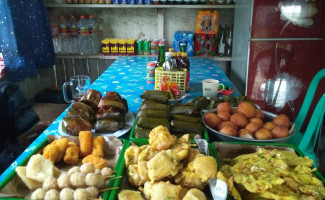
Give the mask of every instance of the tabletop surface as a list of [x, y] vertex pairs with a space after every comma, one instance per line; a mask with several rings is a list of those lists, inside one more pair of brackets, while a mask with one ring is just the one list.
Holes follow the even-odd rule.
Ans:
[[[146, 82], [146, 63], [158, 59], [151, 57], [119, 57], [102, 75], [91, 84], [90, 89], [94, 89], [101, 92], [103, 96], [106, 91], [117, 91], [121, 96], [127, 100], [130, 112], [134, 114], [136, 113], [142, 101], [140, 95], [146, 90], [154, 90], [154, 85]], [[189, 95], [184, 101], [185, 102], [198, 96], [202, 96], [202, 80], [210, 78], [217, 79], [223, 84], [235, 90], [233, 96], [239, 96], [239, 92], [213, 59], [205, 58], [190, 58], [190, 91], [186, 93]], [[61, 120], [66, 114], [68, 108], [20, 155], [0, 177], [0, 184], [8, 175], [8, 174], [14, 170], [16, 166], [21, 165], [25, 158], [29, 156], [34, 149], [45, 140], [48, 135], [59, 135], [58, 126]]]

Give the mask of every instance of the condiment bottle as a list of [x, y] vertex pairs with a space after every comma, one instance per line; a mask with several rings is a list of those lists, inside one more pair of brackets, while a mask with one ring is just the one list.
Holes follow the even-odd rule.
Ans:
[[177, 63], [178, 65], [177, 60], [177, 53], [176, 52], [172, 52], [171, 55], [171, 59], [170, 59], [173, 66], [178, 67], [178, 66]]
[[169, 52], [174, 52], [174, 48], [169, 48]]
[[181, 53], [182, 57], [180, 61], [180, 67], [187, 69], [186, 83], [185, 90], [185, 91], [189, 91], [189, 87], [190, 75], [190, 61], [189, 61], [187, 53]]

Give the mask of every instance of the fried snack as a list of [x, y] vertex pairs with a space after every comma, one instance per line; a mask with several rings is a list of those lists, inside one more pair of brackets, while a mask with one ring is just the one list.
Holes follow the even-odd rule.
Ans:
[[81, 157], [85, 157], [91, 154], [92, 150], [92, 133], [89, 131], [83, 131], [79, 132], [80, 151], [80, 155]]
[[127, 190], [121, 190], [119, 194], [118, 195], [118, 200], [130, 200], [128, 199], [137, 200], [144, 200], [141, 196], [141, 192], [137, 191]]
[[29, 190], [36, 190], [37, 188], [41, 188], [42, 186], [42, 182], [39, 182], [32, 179], [26, 176], [26, 168], [28, 167], [24, 166], [17, 166], [15, 170], [17, 174], [25, 185], [27, 186]]
[[178, 185], [174, 185], [169, 182], [164, 182], [162, 181], [157, 183], [147, 182], [145, 183], [144, 192], [147, 199], [156, 200], [168, 199], [169, 200], [179, 200], [183, 198], [187, 191], [187, 190]]
[[54, 165], [50, 160], [46, 159], [42, 156], [40, 154], [36, 154], [32, 156], [27, 164], [26, 173], [26, 175], [27, 177], [39, 182], [43, 182], [48, 176], [56, 176], [60, 175], [60, 172]]
[[74, 142], [69, 142], [64, 157], [64, 162], [67, 164], [72, 165], [76, 165], [78, 163], [79, 157], [79, 153], [80, 149], [78, 145]]
[[95, 169], [101, 169], [108, 166], [108, 161], [102, 158], [92, 155], [90, 155], [86, 156], [84, 159], [83, 157], [82, 163], [85, 163], [90, 162], [94, 165]]
[[136, 163], [139, 163], [143, 161], [148, 161], [152, 158], [157, 154], [160, 152], [154, 149], [149, 146], [148, 146], [140, 152], [138, 156], [138, 162]]
[[63, 158], [68, 145], [68, 139], [66, 138], [63, 138], [55, 140], [54, 141], [45, 147], [44, 146], [43, 153], [43, 157], [50, 160], [54, 163], [60, 162]]
[[91, 155], [97, 156], [101, 158], [103, 158], [104, 153], [103, 152], [104, 138], [101, 136], [97, 136], [99, 137], [94, 137], [92, 140], [92, 150]]
[[137, 164], [131, 165], [127, 168], [127, 170], [128, 180], [130, 184], [136, 187], [138, 187], [145, 183], [140, 181], [142, 180], [141, 179], [138, 171], [138, 165]]
[[170, 155], [170, 150], [163, 150], [156, 155], [150, 160], [149, 160], [147, 164], [149, 177], [151, 181], [152, 180], [157, 181], [155, 180], [160, 180], [166, 177], [172, 177], [176, 175], [182, 167], [182, 164], [180, 163]]
[[195, 188], [191, 189], [186, 193], [186, 194], [182, 200], [207, 200], [207, 198], [203, 192]]
[[152, 130], [149, 135], [149, 141], [150, 147], [159, 151], [168, 149], [169, 148], [174, 144], [176, 143], [176, 137], [170, 134], [169, 130], [165, 127], [160, 125], [153, 129]]
[[138, 159], [139, 155], [143, 150], [144, 149], [148, 146], [146, 145], [140, 147], [133, 145], [131, 146], [127, 149], [126, 150], [124, 156], [125, 162], [125, 166], [127, 167], [131, 165], [136, 164], [138, 163]]

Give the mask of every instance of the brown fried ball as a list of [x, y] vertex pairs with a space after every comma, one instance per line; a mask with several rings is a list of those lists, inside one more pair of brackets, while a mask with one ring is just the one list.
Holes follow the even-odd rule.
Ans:
[[261, 119], [257, 118], [253, 118], [249, 119], [249, 122], [251, 122], [255, 123], [259, 125], [259, 128], [262, 128], [264, 124], [264, 123]]
[[218, 126], [221, 121], [222, 123], [222, 120], [216, 115], [218, 114], [212, 113], [207, 113], [204, 118], [206, 124], [210, 127], [216, 130], [218, 129]]
[[217, 106], [217, 111], [218, 113], [222, 111], [225, 111], [229, 113], [231, 112], [231, 107], [229, 103], [230, 102], [222, 102], [224, 103], [219, 103]]
[[255, 117], [258, 118], [262, 120], [264, 119], [264, 114], [261, 110], [257, 109], [256, 108], [256, 113]]
[[229, 121], [231, 116], [231, 114], [229, 112], [225, 111], [221, 111], [217, 113], [218, 117], [222, 119], [224, 121]]
[[288, 128], [289, 128], [291, 123], [289, 118], [284, 114], [281, 114], [279, 115], [273, 119], [273, 123], [277, 124], [275, 125], [279, 125], [286, 126]]
[[280, 138], [285, 137], [289, 135], [289, 129], [287, 127], [283, 126], [279, 125], [281, 126], [275, 126], [271, 131], [273, 138]]
[[266, 122], [263, 127], [264, 128], [270, 131], [276, 126], [277, 126], [275, 123], [271, 122]]
[[238, 137], [241, 137], [242, 138], [246, 136], [247, 137], [246, 135], [251, 135], [249, 136], [254, 137], [254, 134], [250, 131], [246, 129], [240, 129], [238, 132]]
[[256, 139], [263, 140], [271, 139], [273, 138], [271, 132], [268, 130], [263, 128], [261, 129], [260, 129], [257, 131], [256, 132], [254, 135]]
[[237, 129], [231, 126], [227, 125], [223, 126], [219, 131], [220, 132], [227, 135], [233, 136], [237, 136]]
[[245, 129], [246, 129], [252, 132], [253, 133], [254, 133], [258, 130], [260, 129], [258, 124], [257, 124], [253, 122], [249, 122], [246, 126]]
[[238, 130], [238, 126], [232, 122], [230, 121], [223, 121], [225, 122], [221, 122], [218, 126], [218, 130], [222, 129], [224, 126], [231, 126], [235, 128], [237, 130]]
[[232, 115], [231, 116], [230, 121], [237, 125], [239, 128], [243, 128], [246, 127], [247, 123], [248, 125], [248, 121], [246, 117], [240, 113], [236, 113]]
[[255, 117], [256, 113], [256, 109], [253, 105], [248, 102], [241, 102], [238, 106], [238, 112], [242, 113], [242, 114], [248, 118], [252, 118]]
[[231, 108], [231, 113], [233, 114], [238, 113], [238, 108]]

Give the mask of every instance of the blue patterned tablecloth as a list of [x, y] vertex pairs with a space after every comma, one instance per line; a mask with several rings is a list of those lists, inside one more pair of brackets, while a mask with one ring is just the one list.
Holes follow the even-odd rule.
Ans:
[[[146, 63], [158, 59], [151, 57], [119, 57], [98, 79], [93, 82], [90, 88], [99, 91], [103, 94], [107, 91], [116, 91], [127, 100], [130, 111], [135, 114], [141, 103], [140, 95], [146, 90], [154, 90], [154, 84], [148, 84], [146, 81]], [[191, 67], [190, 76], [190, 91], [188, 92], [189, 96], [183, 101], [187, 101], [198, 96], [202, 96], [202, 80], [210, 78], [216, 79], [225, 85], [235, 89], [233, 96], [239, 96], [239, 93], [233, 84], [219, 67], [213, 59], [201, 58], [190, 58]], [[58, 126], [60, 122], [65, 115], [67, 110], [65, 110], [23, 153], [22, 153], [0, 177], [0, 183], [14, 170], [16, 166], [20, 165], [26, 157], [30, 156], [31, 152], [41, 143], [46, 139], [47, 135], [59, 135]]]

